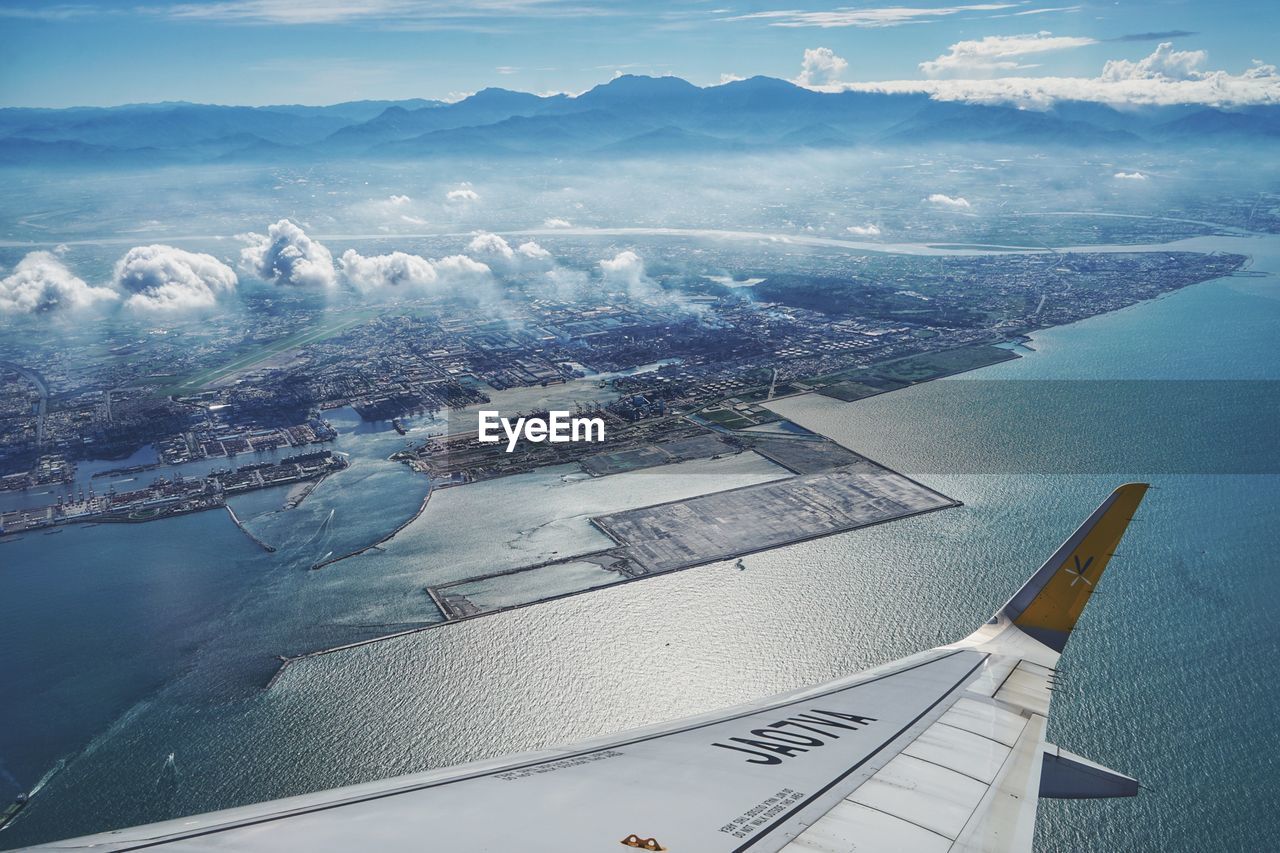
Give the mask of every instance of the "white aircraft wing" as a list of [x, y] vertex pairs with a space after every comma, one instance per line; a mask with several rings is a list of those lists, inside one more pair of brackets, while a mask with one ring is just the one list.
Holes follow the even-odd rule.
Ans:
[[1119, 487], [989, 622], [965, 640], [831, 683], [738, 707], [569, 747], [355, 786], [46, 845], [46, 850], [283, 851], [552, 851], [562, 853], [668, 849], [671, 853], [913, 851], [1030, 851], [1038, 797], [1133, 796], [1137, 782], [1044, 742], [1055, 662], [1147, 487], [1142, 483]]

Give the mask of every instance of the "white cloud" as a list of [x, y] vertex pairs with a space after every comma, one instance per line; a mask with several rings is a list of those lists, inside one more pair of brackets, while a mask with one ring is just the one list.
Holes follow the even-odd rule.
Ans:
[[491, 268], [484, 263], [460, 254], [443, 257], [433, 262], [442, 278], [451, 283], [474, 283], [487, 278], [492, 274]]
[[743, 80], [743, 77], [732, 73], [721, 73], [719, 79], [718, 85], [722, 85]]
[[239, 236], [249, 245], [241, 251], [241, 265], [247, 271], [266, 281], [282, 285], [329, 288], [337, 284], [332, 256], [326, 247], [308, 237], [302, 229], [288, 219], [282, 219], [269, 227], [266, 235], [250, 233]]
[[453, 203], [459, 203], [475, 201], [479, 199], [479, 195], [471, 186], [469, 182], [463, 182], [458, 188], [451, 190], [446, 193], [446, 200]]
[[527, 241], [519, 245], [516, 250], [518, 255], [533, 261], [540, 262], [546, 262], [551, 260], [552, 256], [550, 252], [533, 241]]
[[1171, 42], [1164, 42], [1159, 44], [1153, 53], [1136, 62], [1120, 59], [1107, 61], [1103, 69], [1101, 79], [1113, 81], [1136, 80], [1161, 80], [1184, 81], [1203, 79], [1207, 74], [1199, 69], [1207, 58], [1207, 53], [1201, 50], [1183, 51], [1173, 51]]
[[359, 3], [348, 0], [216, 0], [216, 2], [191, 2], [142, 6], [142, 11], [184, 20], [220, 22], [230, 24], [314, 25], [319, 24], [366, 24], [391, 29], [412, 30], [463, 30], [492, 31], [492, 19], [579, 17], [595, 14], [611, 14], [605, 9], [598, 9], [591, 4], [551, 2], [547, 0], [446, 0], [363, 0]]
[[569, 220], [561, 218], [552, 217], [544, 220], [543, 225], [544, 227], [549, 229], [566, 228], [571, 228], [572, 224]]
[[869, 222], [866, 226], [847, 226], [846, 231], [856, 236], [867, 237], [877, 237], [881, 236], [881, 231], [880, 227]]
[[843, 8], [825, 11], [782, 10], [764, 11], [729, 17], [723, 20], [734, 21], [761, 20], [768, 22], [768, 26], [788, 28], [839, 28], [844, 27], [877, 28], [930, 21], [964, 12], [977, 12], [996, 11], [1014, 8], [1015, 4], [994, 3], [928, 8], [895, 6], [891, 7], [861, 9]]
[[801, 72], [794, 81], [800, 86], [819, 86], [837, 83], [848, 66], [847, 61], [835, 54], [830, 48], [819, 47], [804, 50]]
[[339, 259], [338, 266], [343, 278], [359, 291], [370, 291], [385, 287], [426, 288], [436, 283], [439, 277], [435, 267], [426, 259], [420, 256], [397, 251], [389, 254], [366, 257], [349, 248]]
[[1137, 181], [1144, 181], [1148, 180], [1148, 176], [1140, 171], [1136, 171], [1128, 173], [1121, 171], [1114, 173], [1114, 179]]
[[500, 235], [482, 231], [475, 234], [467, 247], [466, 251], [496, 268], [508, 272], [545, 271], [555, 265], [551, 253], [535, 242], [529, 241], [520, 244], [514, 248]]
[[393, 194], [387, 199], [388, 203], [395, 206], [399, 206], [409, 204], [412, 200], [409, 196], [402, 194]]
[[951, 45], [948, 52], [932, 60], [920, 63], [919, 67], [926, 75], [933, 77], [971, 73], [986, 74], [1011, 71], [1035, 67], [1022, 64], [1019, 60], [1025, 56], [1086, 46], [1097, 43], [1094, 39], [1085, 37], [1054, 36], [1047, 31], [1033, 34], [1006, 36], [988, 36], [982, 39], [960, 41]]
[[476, 233], [466, 249], [473, 254], [498, 258], [509, 261], [514, 258], [514, 251], [503, 237], [494, 233], [480, 231]]
[[933, 206], [944, 209], [955, 210], [968, 210], [972, 207], [969, 201], [962, 197], [953, 197], [940, 193], [934, 193], [927, 197], [926, 201]]
[[1117, 105], [1207, 105], [1223, 107], [1280, 104], [1280, 75], [1275, 66], [1256, 60], [1242, 74], [1198, 70], [1204, 60], [1199, 51], [1174, 51], [1163, 43], [1149, 56], [1136, 62], [1114, 60], [1107, 63], [1100, 77], [1001, 77], [990, 79], [957, 79], [905, 80], [839, 84], [828, 89], [888, 93], [925, 93], [938, 100], [1016, 105], [1044, 110], [1060, 100], [1096, 102]]
[[118, 293], [108, 288], [90, 286], [73, 274], [61, 260], [51, 252], [39, 251], [27, 254], [15, 267], [12, 273], [0, 280], [0, 314], [27, 314], [86, 308], [118, 299]]
[[656, 287], [646, 272], [644, 263], [640, 256], [632, 250], [625, 250], [618, 253], [611, 259], [602, 259], [599, 264], [604, 282], [610, 286], [625, 289], [630, 297], [642, 299], [653, 296], [656, 291]]
[[115, 264], [114, 275], [116, 286], [130, 295], [124, 304], [133, 309], [168, 311], [212, 308], [221, 297], [234, 292], [237, 285], [237, 277], [232, 269], [211, 255], [189, 252], [168, 245], [151, 245], [132, 248]]
[[491, 275], [491, 269], [485, 264], [463, 255], [454, 255], [439, 259], [428, 259], [417, 255], [397, 251], [385, 255], [365, 256], [349, 248], [339, 259], [339, 267], [344, 280], [359, 291], [368, 293], [388, 288], [415, 290], [437, 293], [465, 292], [468, 286], [487, 283]]

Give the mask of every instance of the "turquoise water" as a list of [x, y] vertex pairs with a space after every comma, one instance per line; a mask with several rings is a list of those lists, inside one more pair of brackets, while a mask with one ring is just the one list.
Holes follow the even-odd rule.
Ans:
[[[1036, 336], [1024, 359], [851, 405], [814, 397], [778, 401], [779, 411], [961, 499], [963, 507], [747, 557], [745, 572], [726, 562], [304, 661], [264, 692], [272, 654], [376, 631], [399, 613], [414, 613], [420, 590], [380, 579], [376, 556], [356, 571], [304, 572], [301, 562], [400, 523], [422, 499], [404, 468], [383, 462], [400, 438], [373, 432], [358, 465], [325, 483], [288, 519], [264, 496], [242, 507], [257, 533], [283, 550], [270, 559], [216, 513], [131, 528], [102, 526], [0, 546], [0, 642], [23, 653], [9, 658], [7, 684], [20, 684], [0, 713], [0, 755], [19, 784], [29, 785], [61, 755], [82, 749], [0, 840], [11, 846], [497, 755], [693, 713], [820, 681], [965, 635], [991, 613], [1116, 483], [1138, 478], [1156, 484], [1064, 658], [1065, 686], [1056, 694], [1050, 736], [1069, 749], [1138, 776], [1150, 790], [1127, 802], [1042, 803], [1038, 847], [1043, 850], [1267, 850], [1280, 835], [1272, 716], [1280, 703], [1277, 629], [1280, 484], [1279, 288], [1273, 279], [1227, 279]], [[1280, 269], [1275, 241], [1246, 241], [1259, 269]], [[177, 784], [159, 785], [164, 758], [176, 752]]]

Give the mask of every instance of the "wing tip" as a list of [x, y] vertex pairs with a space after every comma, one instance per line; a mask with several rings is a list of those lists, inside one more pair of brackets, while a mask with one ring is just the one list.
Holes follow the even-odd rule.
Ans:
[[1026, 582], [996, 616], [1003, 616], [1034, 638], [1057, 651], [1061, 651], [1108, 563], [1150, 485], [1144, 482], [1129, 482], [1116, 487], [1075, 532]]

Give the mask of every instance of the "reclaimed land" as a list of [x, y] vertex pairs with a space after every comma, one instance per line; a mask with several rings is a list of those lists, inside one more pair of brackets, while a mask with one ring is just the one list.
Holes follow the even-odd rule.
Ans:
[[[613, 548], [459, 580], [427, 589], [429, 594], [448, 621], [472, 618], [617, 584], [747, 556], [759, 552], [955, 506], [961, 503], [896, 472], [864, 458], [855, 463], [788, 478], [595, 517], [590, 521], [618, 544]], [[490, 579], [565, 566], [586, 561], [617, 574], [617, 579], [581, 590], [538, 597], [511, 605], [487, 607], [468, 598], [467, 588]]]

